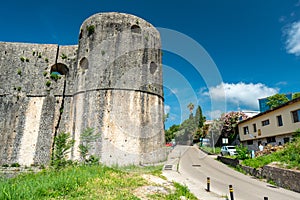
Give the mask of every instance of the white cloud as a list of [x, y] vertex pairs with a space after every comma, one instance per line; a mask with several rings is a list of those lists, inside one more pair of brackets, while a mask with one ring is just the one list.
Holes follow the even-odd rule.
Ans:
[[223, 111], [219, 110], [213, 110], [215, 111], [210, 111], [206, 113], [209, 119], [215, 119], [220, 118], [221, 114], [224, 113]]
[[224, 99], [224, 94], [225, 96], [227, 104], [228, 103], [232, 103], [248, 109], [258, 109], [258, 99], [270, 96], [275, 94], [278, 93], [279, 89], [275, 88], [271, 88], [261, 83], [255, 83], [257, 84], [251, 83], [248, 84], [241, 82], [236, 84], [230, 83], [223, 83], [214, 87], [209, 88], [209, 92], [204, 92], [203, 95], [210, 96], [210, 98], [216, 101], [218, 101], [218, 99]]
[[165, 104], [164, 107], [164, 112], [165, 114], [170, 113], [171, 107], [170, 106]]
[[295, 54], [296, 56], [300, 56], [300, 21], [296, 22], [295, 22], [289, 26], [288, 27], [285, 31], [284, 34], [285, 34], [287, 38], [286, 39], [286, 48], [287, 52], [291, 54]]

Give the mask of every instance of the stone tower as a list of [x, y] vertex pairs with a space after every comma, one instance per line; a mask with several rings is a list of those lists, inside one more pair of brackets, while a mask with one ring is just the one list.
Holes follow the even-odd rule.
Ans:
[[[165, 154], [161, 151], [164, 145], [163, 124], [163, 101], [161, 55], [161, 47], [160, 36], [157, 30], [150, 24], [144, 20], [132, 15], [117, 13], [106, 13], [93, 15], [82, 24], [80, 31], [78, 53], [78, 63], [76, 71], [77, 75], [75, 81], [74, 106], [75, 132], [75, 140], [78, 141], [79, 133], [86, 127], [95, 127], [102, 135], [102, 140], [94, 144], [94, 154], [99, 154], [103, 162], [110, 164], [134, 164], [158, 162], [165, 159]], [[74, 152], [75, 159], [78, 157], [78, 153]]]
[[[0, 43], [0, 68], [1, 72], [0, 91], [0, 164], [17, 162], [24, 165], [49, 163], [52, 149], [54, 136], [62, 131], [70, 132], [76, 142], [70, 156], [74, 160], [79, 159], [78, 145], [80, 144], [80, 134], [88, 127], [94, 128], [96, 132], [101, 134], [101, 138], [93, 142], [91, 154], [98, 156], [103, 163], [110, 165], [149, 164], [159, 162], [166, 159], [166, 152], [164, 148], [162, 75], [161, 58], [161, 45], [159, 33], [153, 26], [144, 20], [133, 15], [118, 13], [101, 13], [92, 16], [84, 21], [80, 29], [79, 40], [79, 45], [67, 46], [40, 44], [8, 43]], [[52, 71], [62, 74], [61, 79], [53, 81], [50, 75]]]

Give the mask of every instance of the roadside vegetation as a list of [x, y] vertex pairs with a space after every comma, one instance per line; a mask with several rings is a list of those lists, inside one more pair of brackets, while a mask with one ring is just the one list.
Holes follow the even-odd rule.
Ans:
[[299, 155], [300, 149], [300, 129], [298, 129], [295, 133], [291, 142], [286, 144], [285, 145], [274, 152], [270, 151], [266, 154], [261, 155], [254, 157], [256, 158], [251, 158], [250, 152], [246, 147], [240, 146], [236, 146], [236, 148], [238, 155], [234, 156], [225, 156], [234, 159], [242, 160], [241, 164], [247, 166], [255, 168], [260, 168], [271, 163], [275, 164], [279, 167], [289, 169], [293, 169], [300, 170], [300, 153]]
[[300, 153], [299, 155], [300, 149], [300, 130], [299, 128], [294, 136], [294, 140], [291, 142], [286, 144], [283, 149], [280, 150], [270, 154], [261, 156], [251, 159], [247, 159], [242, 161], [242, 164], [245, 165], [256, 168], [264, 167], [262, 166], [275, 162], [278, 166], [289, 169], [295, 169], [300, 170]]
[[[63, 169], [59, 170], [52, 169], [44, 170], [38, 173], [24, 174], [11, 179], [4, 179], [0, 180], [0, 199], [4, 200], [33, 199], [140, 199], [133, 193], [143, 186], [154, 185], [142, 177], [142, 174], [160, 175], [162, 166], [156, 167], [136, 167], [132, 166], [129, 168], [112, 168], [101, 165], [79, 165], [77, 166], [69, 166]], [[171, 192], [171, 190], [167, 188], [168, 194], [156, 192], [147, 196], [148, 199], [180, 199], [180, 196], [184, 196], [189, 199], [197, 199], [194, 195], [190, 193], [187, 187], [174, 183], [175, 191]]]
[[205, 146], [201, 146], [200, 149], [205, 150], [203, 151], [208, 152], [212, 154], [220, 154], [221, 152], [221, 148], [219, 147], [212, 148], [212, 147]]
[[[167, 186], [159, 183], [153, 182], [145, 178], [144, 175], [152, 176], [163, 180], [166, 178], [161, 175], [162, 171], [162, 166], [137, 167], [138, 166], [118, 167], [108, 167], [99, 163], [99, 158], [89, 154], [91, 146], [89, 143], [99, 138], [99, 134], [94, 134], [94, 129], [88, 127], [82, 134], [80, 147], [81, 163], [68, 160], [68, 154], [75, 141], [71, 139], [70, 134], [62, 132], [55, 137], [53, 153], [51, 161], [51, 166], [43, 169], [38, 173], [31, 172], [21, 174], [13, 178], [4, 178], [0, 176], [0, 200], [13, 200], [60, 199], [103, 199], [107, 200], [116, 199], [128, 199], [132, 200], [139, 199], [140, 195], [146, 196], [149, 199], [167, 199], [172, 200], [184, 197], [188, 199], [197, 199], [193, 194], [189, 192], [188, 188], [177, 183], [171, 183]], [[160, 189], [152, 189], [149, 193], [145, 187], [150, 188], [154, 188], [158, 187]]]

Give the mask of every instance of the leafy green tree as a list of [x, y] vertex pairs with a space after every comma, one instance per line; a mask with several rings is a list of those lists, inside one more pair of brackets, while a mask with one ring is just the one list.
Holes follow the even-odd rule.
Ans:
[[198, 141], [201, 138], [205, 137], [205, 134], [203, 130], [203, 127], [206, 120], [206, 118], [207, 117], [203, 116], [201, 107], [199, 105], [196, 110], [195, 119], [194, 118], [197, 127], [196, 128], [196, 129], [193, 135], [193, 139]]
[[267, 100], [268, 100], [266, 104], [271, 108], [269, 109], [272, 109], [281, 105], [289, 101], [289, 99], [285, 96], [287, 95], [281, 94], [275, 94], [275, 95], [268, 97]]
[[94, 134], [94, 130], [95, 129], [87, 127], [80, 136], [80, 140], [81, 142], [79, 146], [79, 150], [80, 156], [82, 160], [85, 163], [94, 163], [98, 161], [99, 161], [99, 159], [92, 155], [89, 156], [89, 153], [91, 146], [90, 144], [100, 138], [100, 133], [96, 134]]
[[295, 92], [292, 96], [292, 100], [293, 99], [300, 97], [300, 92], [296, 93]]
[[67, 155], [69, 152], [69, 151], [73, 146], [75, 142], [76, 141], [70, 138], [70, 133], [67, 133], [63, 132], [59, 134], [54, 138], [54, 150], [52, 156], [52, 160], [51, 165], [56, 169], [60, 169], [64, 167], [68, 164]]
[[180, 126], [181, 125], [174, 125], [176, 124], [172, 125], [171, 128], [170, 126], [168, 130], [165, 130], [165, 139], [166, 143], [171, 142], [175, 137], [174, 133], [178, 131]]

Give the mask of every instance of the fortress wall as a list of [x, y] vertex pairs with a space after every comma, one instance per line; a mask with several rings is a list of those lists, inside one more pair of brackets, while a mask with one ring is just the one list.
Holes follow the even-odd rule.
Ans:
[[[62, 102], [71, 102], [69, 101], [63, 101], [65, 88], [65, 76], [55, 81], [50, 78], [51, 68], [55, 65], [58, 46], [56, 45], [13, 43], [2, 42], [0, 45], [0, 68], [1, 72], [0, 79], [0, 153], [0, 164], [6, 164], [17, 163], [25, 165], [34, 164], [49, 164], [51, 149], [55, 127], [59, 127], [58, 123], [61, 113]], [[62, 48], [66, 54], [76, 54], [77, 46], [71, 46]], [[74, 59], [60, 62], [67, 66], [74, 66]], [[69, 84], [68, 88], [70, 94], [73, 89], [73, 84]], [[72, 76], [67, 77], [68, 82], [73, 82]], [[46, 85], [47, 80], [51, 82], [50, 86]], [[69, 71], [73, 74], [71, 67]]]
[[[53, 143], [53, 137], [62, 132], [70, 132], [76, 142], [71, 154], [71, 159], [79, 159], [78, 145], [80, 144], [80, 134], [88, 127], [94, 128], [96, 133], [101, 133], [102, 137], [93, 143], [90, 153], [100, 157], [104, 163], [122, 165], [155, 163], [165, 159], [163, 125], [163, 102], [161, 52], [161, 46], [159, 33], [153, 26], [144, 20], [132, 15], [117, 13], [104, 13], [94, 15], [86, 20], [81, 27], [79, 37], [79, 45], [67, 46], [0, 42], [0, 164], [9, 164], [17, 162], [23, 165], [38, 164], [49, 164]], [[51, 72], [58, 72], [63, 75], [57, 80], [50, 76]]]
[[142, 92], [119, 90], [113, 90], [108, 92], [107, 93], [107, 105], [102, 119], [103, 147], [102, 155], [101, 156], [104, 162], [109, 165], [126, 165], [133, 164], [137, 165], [142, 164], [155, 163], [164, 160], [166, 155], [162, 148], [164, 144], [163, 124], [159, 122], [163, 121], [161, 113], [163, 112], [163, 100], [157, 96]]
[[[102, 134], [101, 141], [94, 143], [94, 149], [101, 149], [100, 153], [103, 162], [107, 164], [117, 164], [124, 165], [145, 163], [143, 156], [157, 150], [156, 156], [147, 156], [147, 162], [157, 162], [165, 159], [165, 155], [162, 150], [164, 145], [163, 124], [163, 110], [162, 77], [160, 44], [160, 37], [158, 31], [149, 23], [135, 16], [117, 13], [105, 13], [94, 15], [86, 20], [81, 27], [78, 54], [77, 76], [75, 82], [74, 111], [75, 126], [74, 137], [78, 140], [82, 131], [88, 126], [94, 128]], [[145, 138], [152, 138], [149, 144]], [[79, 144], [79, 140], [74, 149]], [[97, 154], [98, 150], [93, 152]], [[76, 160], [76, 151], [74, 154]]]

